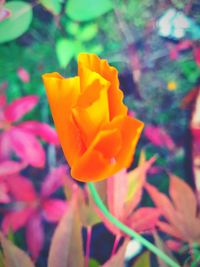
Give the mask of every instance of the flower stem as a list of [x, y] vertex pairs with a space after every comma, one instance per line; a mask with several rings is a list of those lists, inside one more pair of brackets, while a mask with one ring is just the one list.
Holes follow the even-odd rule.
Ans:
[[88, 226], [87, 229], [87, 235], [86, 248], [85, 263], [85, 267], [88, 267], [89, 265], [90, 248], [91, 240], [91, 236], [92, 230], [90, 226]]
[[111, 255], [111, 257], [116, 253], [117, 247], [119, 243], [120, 239], [120, 236], [115, 236], [115, 238], [112, 250]]
[[167, 264], [172, 267], [180, 267], [180, 265], [173, 260], [167, 255], [162, 251], [142, 236], [131, 229], [125, 225], [112, 215], [108, 210], [102, 201], [97, 192], [93, 183], [89, 182], [88, 185], [90, 191], [93, 198], [95, 202], [98, 207], [107, 218], [112, 223], [122, 231], [126, 234], [135, 239], [145, 247], [152, 252], [161, 259]]

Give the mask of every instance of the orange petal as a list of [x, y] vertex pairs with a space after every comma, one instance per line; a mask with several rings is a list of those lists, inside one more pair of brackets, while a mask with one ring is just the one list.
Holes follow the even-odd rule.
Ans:
[[73, 122], [71, 118], [71, 108], [76, 104], [78, 97], [80, 93], [80, 86], [79, 77], [70, 78], [66, 79], [57, 73], [50, 73], [42, 76], [46, 90], [53, 118], [60, 142], [66, 158], [70, 165], [83, 153], [83, 143], [80, 137], [80, 133], [76, 126]]
[[122, 115], [126, 115], [127, 113], [127, 107], [123, 104], [122, 99], [123, 101], [123, 93], [119, 88], [118, 72], [117, 71], [114, 67], [109, 66], [107, 60], [102, 60], [95, 55], [93, 54], [87, 54], [81, 53], [78, 58], [78, 74], [81, 78], [83, 75], [83, 70], [85, 67], [96, 73], [100, 74], [102, 77], [111, 83], [108, 92], [109, 107], [110, 115], [110, 120], [112, 120], [115, 116]]
[[100, 152], [93, 150], [89, 150], [91, 151], [88, 151], [80, 158], [76, 164], [72, 166], [71, 171], [71, 176], [78, 180], [83, 182], [96, 181], [108, 177], [106, 174], [109, 168], [109, 160], [106, 160]]
[[[92, 89], [91, 93], [89, 91], [87, 96], [86, 94], [84, 98], [79, 98], [78, 105], [72, 109], [72, 111], [73, 117], [81, 131], [83, 136], [84, 136], [84, 140], [87, 147], [98, 131], [102, 126], [103, 125], [108, 123], [109, 119], [109, 109], [108, 105], [107, 88], [107, 82], [104, 86], [99, 85], [100, 87], [92, 88]], [[85, 104], [89, 101], [87, 99], [94, 100], [94, 96], [96, 97], [95, 101], [91, 104], [84, 108]], [[96, 91], [97, 93], [99, 90], [99, 95], [95, 96], [95, 95], [92, 91]]]
[[107, 178], [111, 175], [111, 171], [114, 163], [116, 162], [112, 160], [116, 157], [115, 156], [119, 151], [121, 147], [121, 135], [118, 129], [114, 129], [98, 132], [97, 136], [89, 148], [85, 153], [72, 167], [72, 177], [73, 177], [81, 181], [96, 181]]
[[132, 161], [136, 146], [140, 137], [142, 130], [144, 126], [143, 122], [140, 121], [129, 116], [126, 116], [123, 121], [121, 126], [122, 142], [122, 148], [119, 153], [116, 157], [117, 164], [119, 169], [126, 167], [126, 168], [129, 167]]

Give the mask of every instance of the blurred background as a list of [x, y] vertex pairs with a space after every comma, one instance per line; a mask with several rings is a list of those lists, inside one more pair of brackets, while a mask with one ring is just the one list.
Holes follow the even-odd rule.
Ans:
[[[15, 213], [16, 217], [11, 214], [13, 210], [19, 212], [20, 208], [15, 207], [18, 194], [13, 184], [24, 186], [24, 181], [13, 173], [19, 172], [27, 178], [30, 183], [28, 196], [20, 196], [18, 200], [28, 202], [39, 198], [46, 199], [51, 193], [49, 189], [45, 189], [45, 182], [53, 172], [58, 179], [66, 174], [67, 167], [55, 132], [52, 128], [53, 124], [41, 76], [43, 73], [57, 71], [67, 78], [77, 74], [77, 57], [80, 52], [93, 53], [108, 60], [109, 64], [115, 66], [119, 72], [120, 86], [124, 93], [124, 102], [128, 105], [130, 115], [144, 121], [145, 127], [138, 146], [133, 167], [137, 166], [140, 151], [144, 150], [147, 159], [157, 155], [156, 165], [149, 170], [149, 177], [153, 176], [152, 182], [161, 192], [167, 192], [169, 183], [168, 172], [181, 176], [195, 191], [200, 192], [200, 174], [199, 170], [200, 154], [200, 2], [196, 0], [114, 0], [70, 0], [6, 1], [0, 0], [0, 6], [0, 123], [1, 130], [0, 143], [0, 174], [1, 178], [0, 193], [0, 214], [3, 230], [9, 232], [9, 222], [19, 220], [18, 225], [12, 224], [14, 229], [10, 229], [10, 235], [17, 244], [26, 250], [25, 234], [30, 240], [30, 234], [24, 227], [31, 229], [31, 223], [27, 223], [27, 213]], [[46, 259], [52, 234], [64, 208], [64, 192], [62, 188], [54, 184], [52, 192], [59, 203], [45, 204], [46, 212], [55, 215], [53, 219], [46, 215], [48, 223], [43, 221], [45, 240], [42, 250], [35, 255], [37, 266], [41, 267], [46, 265]], [[102, 264], [108, 259], [114, 238], [112, 234], [101, 225], [96, 225], [92, 241], [94, 245], [91, 250], [91, 255]], [[144, 206], [151, 202], [148, 196], [144, 195], [142, 202]], [[39, 218], [38, 212], [31, 210], [31, 218]], [[13, 183], [6, 181], [11, 176], [15, 176]], [[60, 211], [59, 215], [54, 214], [57, 206]], [[22, 128], [26, 133], [18, 131]], [[9, 131], [11, 125], [14, 130]], [[50, 211], [54, 205], [54, 210]]]

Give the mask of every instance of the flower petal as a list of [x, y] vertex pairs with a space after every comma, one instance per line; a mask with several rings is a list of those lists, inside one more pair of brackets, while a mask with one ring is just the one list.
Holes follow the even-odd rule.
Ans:
[[72, 167], [71, 171], [71, 175], [78, 180], [83, 181], [88, 181], [93, 180], [98, 181], [109, 177], [121, 169], [129, 166], [131, 162], [133, 153], [143, 127], [143, 123], [128, 116], [124, 117], [119, 116], [106, 126], [103, 130], [99, 132], [94, 140], [90, 146], [87, 150], [77, 161]]
[[126, 115], [127, 113], [127, 107], [123, 104], [122, 99], [123, 101], [123, 93], [119, 88], [118, 72], [117, 71], [114, 67], [109, 66], [107, 60], [102, 60], [95, 55], [93, 54], [87, 54], [81, 53], [78, 58], [78, 73], [81, 78], [83, 75], [83, 70], [85, 67], [96, 73], [100, 74], [102, 77], [111, 83], [109, 89], [108, 93], [109, 105], [110, 115], [110, 119], [111, 121], [113, 117], [120, 115]]
[[110, 84], [109, 82], [108, 82], [95, 72], [91, 72], [90, 70], [84, 69], [83, 73], [84, 77], [81, 77], [80, 83], [83, 83], [84, 91], [80, 96], [78, 100], [77, 105], [72, 111], [74, 119], [80, 129], [85, 140], [85, 145], [88, 146], [88, 145], [94, 137], [99, 129], [105, 124], [109, 122], [109, 110], [108, 101], [107, 90]]
[[9, 122], [13, 122], [18, 120], [22, 118], [23, 116], [34, 108], [38, 102], [39, 99], [38, 96], [34, 95], [30, 95], [28, 96], [22, 97], [18, 99], [15, 100], [7, 106], [4, 112], [5, 117]]
[[69, 78], [66, 79], [57, 73], [47, 74], [42, 76], [46, 90], [51, 110], [57, 132], [58, 132], [59, 139], [66, 158], [70, 165], [75, 161], [76, 161], [81, 154], [83, 149], [82, 138], [81, 140], [79, 130], [74, 124], [70, 115], [72, 107], [76, 104], [78, 97], [80, 93], [80, 84], [79, 77]]

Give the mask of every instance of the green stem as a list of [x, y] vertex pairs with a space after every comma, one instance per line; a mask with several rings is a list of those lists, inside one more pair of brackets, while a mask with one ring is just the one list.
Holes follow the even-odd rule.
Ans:
[[180, 265], [174, 261], [169, 257], [162, 251], [147, 240], [142, 236], [131, 229], [125, 225], [112, 215], [108, 210], [102, 201], [97, 192], [93, 183], [89, 182], [88, 185], [89, 188], [92, 196], [95, 202], [98, 207], [107, 218], [108, 219], [117, 227], [126, 234], [130, 236], [135, 239], [149, 250], [152, 252], [161, 259], [167, 264], [172, 267], [180, 267]]

